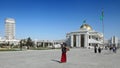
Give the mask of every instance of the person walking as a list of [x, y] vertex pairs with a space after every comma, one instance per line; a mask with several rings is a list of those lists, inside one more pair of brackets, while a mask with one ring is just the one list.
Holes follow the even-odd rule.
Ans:
[[61, 59], [60, 63], [65, 63], [67, 60], [66, 52], [69, 50], [66, 46], [67, 46], [66, 43], [63, 43], [61, 46], [62, 56], [61, 54]]
[[97, 53], [97, 48], [98, 47], [94, 46], [94, 53]]
[[114, 44], [113, 48], [113, 52], [116, 53], [117, 48]]
[[101, 48], [99, 46], [98, 51], [100, 54], [101, 52]]

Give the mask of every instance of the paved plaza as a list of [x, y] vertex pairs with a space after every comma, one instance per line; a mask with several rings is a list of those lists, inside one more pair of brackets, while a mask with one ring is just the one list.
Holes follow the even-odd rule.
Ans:
[[59, 61], [61, 57], [61, 51], [60, 49], [48, 50], [36, 50], [32, 51], [34, 50], [24, 51], [13, 51], [11, 52], [12, 51], [6, 52], [0, 52], [0, 68], [120, 68], [120, 50], [118, 50], [116, 54], [112, 52], [111, 52], [108, 50], [103, 50], [101, 54], [97, 53], [95, 54], [92, 49], [88, 49], [76, 48], [72, 48], [74, 49], [70, 49], [70, 50], [67, 54], [67, 63], [59, 63]]

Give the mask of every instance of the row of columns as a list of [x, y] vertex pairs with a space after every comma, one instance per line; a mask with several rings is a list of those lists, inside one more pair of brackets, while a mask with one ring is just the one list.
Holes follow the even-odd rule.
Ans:
[[[42, 44], [43, 47], [45, 47], [45, 45], [47, 43], [47, 46], [50, 46], [50, 44], [53, 46], [54, 46], [55, 44], [58, 44], [56, 42], [38, 42], [37, 45], [41, 45]], [[42, 44], [43, 43], [43, 44]]]
[[[76, 47], [81, 47], [81, 35], [75, 35], [76, 39], [75, 43], [76, 41]], [[84, 34], [84, 47], [87, 47], [88, 43], [88, 35], [86, 34]], [[71, 47], [74, 47], [74, 41], [73, 43], [74, 39], [74, 35], [71, 35]]]

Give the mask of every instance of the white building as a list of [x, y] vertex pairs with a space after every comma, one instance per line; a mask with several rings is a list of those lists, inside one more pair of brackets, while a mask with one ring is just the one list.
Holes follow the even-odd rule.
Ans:
[[5, 38], [0, 38], [0, 43], [3, 44], [9, 43], [10, 44], [18, 45], [19, 44], [19, 40], [16, 40], [15, 37], [15, 20], [12, 18], [6, 18], [5, 21]]
[[41, 47], [45, 47], [56, 48], [60, 48], [61, 47], [61, 43], [65, 42], [65, 40], [36, 40], [34, 41], [36, 46]]
[[117, 48], [118, 46], [118, 44], [119, 42], [117, 37], [113, 36], [111, 39], [111, 44], [116, 46]]
[[67, 41], [66, 39], [67, 44], [71, 46], [72, 47], [87, 47], [100, 46], [103, 44], [103, 34], [98, 32], [94, 31], [91, 26], [85, 23], [83, 23], [81, 27], [80, 25], [80, 30], [73, 32], [67, 33], [66, 38], [67, 36]]
[[11, 40], [15, 39], [15, 20], [12, 18], [6, 18], [5, 21], [5, 39], [7, 40]]

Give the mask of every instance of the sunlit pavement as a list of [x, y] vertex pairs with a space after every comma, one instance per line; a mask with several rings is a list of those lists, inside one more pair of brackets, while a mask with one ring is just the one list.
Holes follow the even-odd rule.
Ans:
[[0, 68], [120, 68], [120, 50], [117, 51], [117, 53], [110, 52], [109, 50], [103, 50], [101, 54], [97, 53], [95, 54], [92, 49], [88, 49], [76, 48], [72, 48], [74, 49], [69, 49], [71, 50], [67, 52], [67, 63], [59, 63], [59, 61], [61, 57], [61, 51], [60, 49], [52, 50], [36, 50], [32, 51], [34, 50], [24, 51], [14, 51], [10, 52], [12, 51], [6, 52], [0, 52]]

